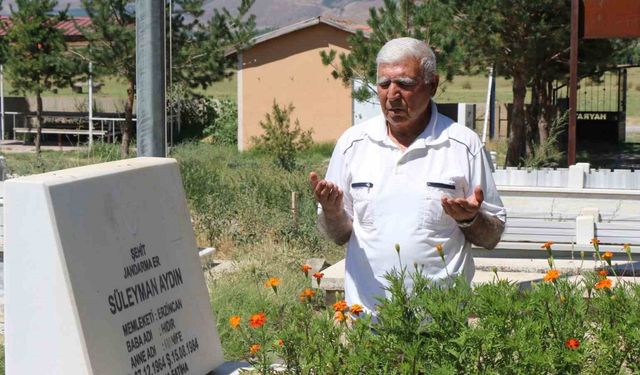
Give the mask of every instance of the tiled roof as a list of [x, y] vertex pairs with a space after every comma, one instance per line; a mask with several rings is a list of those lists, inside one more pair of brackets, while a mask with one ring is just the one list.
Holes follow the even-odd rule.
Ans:
[[[91, 18], [86, 16], [82, 17], [76, 17], [70, 18], [57, 24], [57, 28], [63, 31], [65, 37], [82, 37], [82, 33], [80, 29], [76, 25], [76, 23], [79, 27], [83, 27], [85, 28], [91, 26]], [[0, 36], [6, 35], [8, 29], [10, 29], [12, 24], [10, 16], [0, 16], [0, 20], [3, 24], [0, 30]]]

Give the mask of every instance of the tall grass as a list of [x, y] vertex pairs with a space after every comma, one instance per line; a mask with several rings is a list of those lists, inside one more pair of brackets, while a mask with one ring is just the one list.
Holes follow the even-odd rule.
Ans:
[[[173, 155], [179, 162], [199, 246], [215, 246], [221, 255], [232, 256], [240, 250], [265, 244], [289, 246], [311, 255], [324, 253], [330, 250], [325, 239], [321, 238], [315, 227], [316, 207], [307, 180], [308, 174], [312, 169], [324, 173], [326, 156], [314, 151], [301, 155], [298, 168], [290, 172], [276, 166], [269, 156], [250, 153], [240, 153], [232, 147], [214, 146], [197, 143], [189, 143], [176, 148]], [[291, 209], [292, 191], [297, 193], [297, 215], [295, 223]]]

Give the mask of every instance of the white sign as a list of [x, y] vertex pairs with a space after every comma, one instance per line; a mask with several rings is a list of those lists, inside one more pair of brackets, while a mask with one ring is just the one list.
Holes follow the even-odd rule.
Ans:
[[51, 374], [202, 375], [211, 371], [224, 361], [198, 255], [177, 163], [173, 159], [153, 158], [137, 158], [9, 180], [5, 184], [5, 206], [6, 374]]

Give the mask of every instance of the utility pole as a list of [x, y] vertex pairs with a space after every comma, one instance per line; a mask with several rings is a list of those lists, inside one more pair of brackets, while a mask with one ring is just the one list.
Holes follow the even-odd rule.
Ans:
[[136, 74], [137, 114], [137, 156], [145, 156], [166, 157], [165, 109], [165, 50], [164, 46], [165, 40], [165, 0], [136, 0]]

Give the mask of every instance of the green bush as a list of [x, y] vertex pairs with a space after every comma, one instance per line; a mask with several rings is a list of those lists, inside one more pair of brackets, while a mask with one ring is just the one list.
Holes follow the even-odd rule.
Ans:
[[179, 85], [174, 88], [170, 101], [170, 106], [171, 112], [177, 115], [177, 119], [180, 123], [180, 132], [177, 136], [177, 141], [192, 139], [199, 139], [205, 136], [210, 138], [214, 143], [218, 144], [233, 145], [237, 143], [237, 105], [235, 101], [228, 99], [216, 99], [195, 95], [185, 88]]
[[298, 153], [310, 148], [313, 143], [311, 136], [312, 130], [302, 131], [298, 120], [296, 119], [292, 129], [291, 122], [291, 114], [294, 110], [292, 103], [283, 109], [274, 101], [271, 113], [265, 115], [265, 121], [259, 123], [265, 133], [257, 137], [252, 138], [256, 151], [260, 151], [268, 153], [274, 156], [275, 163], [286, 170], [290, 171], [296, 168], [296, 158]]
[[237, 104], [234, 100], [224, 99], [211, 101], [211, 104], [215, 113], [215, 117], [212, 123], [204, 128], [203, 133], [206, 136], [210, 137], [212, 143], [224, 145], [237, 145], [237, 129], [238, 125], [237, 110]]
[[[248, 360], [261, 374], [274, 373], [270, 363], [284, 361], [283, 374], [616, 374], [639, 373], [640, 366], [640, 286], [624, 282], [617, 276], [607, 255], [598, 253], [602, 269], [585, 272], [582, 281], [568, 281], [553, 267], [553, 259], [544, 281], [526, 289], [502, 279], [497, 271], [493, 282], [471, 288], [466, 280], [458, 278], [446, 285], [433, 283], [414, 268], [404, 268], [387, 273], [389, 298], [381, 300], [375, 321], [365, 314], [359, 314], [360, 307], [337, 301], [331, 309], [324, 306], [320, 290], [298, 293], [313, 282], [309, 277], [289, 275], [275, 281], [273, 272], [260, 273], [253, 270], [255, 281], [230, 301], [213, 300], [226, 353], [234, 358]], [[407, 275], [413, 280], [413, 289], [407, 289], [403, 281]], [[248, 304], [240, 294], [253, 301]]]

